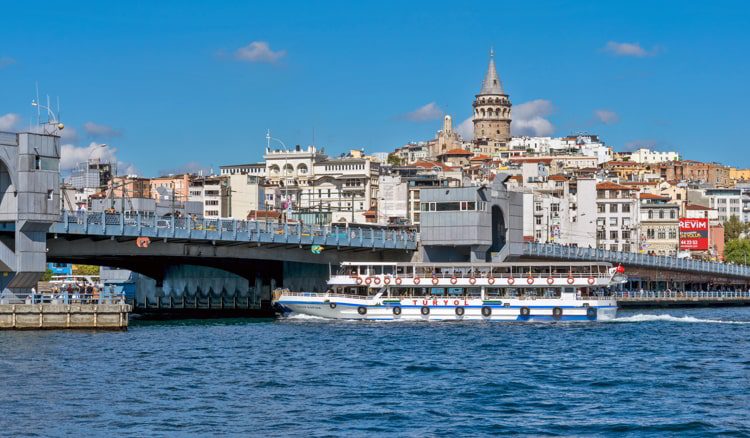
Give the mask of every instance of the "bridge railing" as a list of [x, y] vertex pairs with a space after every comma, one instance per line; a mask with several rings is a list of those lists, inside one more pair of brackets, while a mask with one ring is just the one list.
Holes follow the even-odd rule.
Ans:
[[524, 255], [546, 257], [559, 259], [578, 260], [601, 261], [654, 268], [681, 270], [717, 274], [746, 277], [750, 277], [750, 267], [748, 266], [665, 256], [654, 256], [646, 254], [615, 251], [593, 248], [584, 248], [551, 244], [527, 243], [524, 246]]
[[261, 240], [261, 235], [271, 239], [283, 239], [292, 242], [300, 242], [305, 238], [309, 240], [333, 241], [338, 244], [365, 246], [390, 246], [415, 249], [417, 237], [415, 232], [402, 230], [366, 228], [365, 227], [332, 225], [323, 226], [298, 223], [258, 221], [227, 219], [213, 219], [182, 217], [158, 217], [153, 215], [121, 213], [91, 212], [79, 211], [75, 212], [64, 210], [61, 215], [60, 222], [66, 233], [72, 229], [85, 234], [101, 234], [110, 235], [125, 234], [125, 227], [134, 227], [136, 235], [141, 235], [142, 230], [149, 230], [160, 237], [176, 236], [176, 232], [181, 230], [185, 237], [192, 237], [195, 232], [216, 232], [221, 239], [237, 240], [237, 234], [247, 235], [251, 240]]
[[616, 291], [616, 298], [622, 300], [630, 300], [634, 301], [641, 300], [666, 299], [671, 299], [675, 300], [682, 299], [750, 299], [750, 291], [641, 291]]

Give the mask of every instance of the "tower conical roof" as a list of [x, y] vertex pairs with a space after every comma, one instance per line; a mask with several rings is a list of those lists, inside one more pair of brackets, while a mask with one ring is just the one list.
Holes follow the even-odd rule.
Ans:
[[496, 70], [494, 59], [494, 50], [490, 50], [490, 59], [487, 72], [479, 95], [500, 95], [505, 94], [503, 90], [502, 84]]

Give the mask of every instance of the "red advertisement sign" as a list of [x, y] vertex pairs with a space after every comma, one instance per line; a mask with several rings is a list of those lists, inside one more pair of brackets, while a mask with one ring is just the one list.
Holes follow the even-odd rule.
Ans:
[[688, 250], [699, 251], [708, 250], [709, 246], [709, 222], [707, 218], [680, 218], [679, 223], [680, 250]]

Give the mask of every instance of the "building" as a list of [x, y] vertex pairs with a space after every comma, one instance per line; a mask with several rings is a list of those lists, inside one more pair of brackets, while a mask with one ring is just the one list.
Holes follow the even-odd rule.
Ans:
[[229, 209], [228, 207], [227, 217], [243, 220], [247, 218], [251, 211], [265, 210], [265, 198], [264, 177], [250, 174], [240, 174], [236, 173], [224, 176], [228, 179], [229, 186], [228, 191]]
[[189, 190], [191, 175], [184, 172], [184, 174], [170, 175], [162, 176], [150, 179], [150, 195], [156, 200], [166, 200], [178, 202], [184, 202], [188, 200], [189, 196]]
[[191, 180], [189, 184], [189, 193], [188, 198], [190, 202], [200, 202], [203, 206], [203, 217], [206, 219], [216, 219], [228, 217], [229, 209], [229, 184], [227, 176], [210, 176], [206, 177], [197, 177]]
[[409, 222], [409, 206], [408, 202], [409, 190], [409, 186], [408, 181], [404, 180], [398, 175], [381, 175], [379, 178], [378, 188], [379, 188], [377, 201], [377, 222], [381, 224], [396, 224]]
[[665, 152], [656, 151], [645, 148], [641, 148], [629, 154], [630, 156], [630, 161], [643, 164], [654, 164], [671, 161], [680, 161], [679, 153], [673, 151]]
[[123, 176], [119, 177], [115, 177], [110, 180], [107, 187], [107, 192], [112, 191], [111, 196], [119, 198], [121, 197], [142, 198], [152, 198], [151, 189], [151, 180], [152, 179], [132, 176]]
[[658, 163], [648, 166], [649, 170], [655, 173], [663, 180], [673, 180], [695, 182], [707, 184], [713, 187], [727, 187], [731, 184], [729, 168], [717, 163], [706, 163], [687, 160]]
[[641, 250], [646, 253], [658, 255], [676, 256], [679, 248], [679, 214], [680, 208], [678, 204], [671, 203], [669, 198], [648, 193], [641, 193], [639, 197], [640, 201], [640, 228]]
[[456, 148], [461, 148], [462, 142], [460, 135], [452, 129], [452, 118], [448, 115], [444, 115], [443, 129], [437, 132], [436, 141], [429, 143], [430, 147], [430, 156], [434, 158], [448, 151], [458, 149]]
[[68, 185], [76, 189], [104, 189], [114, 174], [112, 164], [113, 163], [103, 162], [98, 159], [90, 159], [84, 163], [78, 163], [66, 181]]
[[726, 222], [732, 216], [736, 216], [739, 220], [743, 220], [743, 215], [742, 211], [743, 205], [742, 189], [705, 189], [704, 194], [708, 201], [708, 207], [717, 211], [717, 217], [720, 223]]
[[504, 90], [496, 70], [494, 58], [494, 51], [491, 51], [489, 64], [481, 90], [475, 97], [473, 105], [474, 143], [481, 153], [488, 154], [495, 154], [502, 148], [506, 148], [511, 136], [511, 102]]
[[637, 230], [638, 222], [640, 217], [639, 210], [640, 205], [636, 196], [636, 190], [627, 186], [610, 182], [604, 182], [596, 184], [597, 224], [596, 228], [597, 238], [597, 248], [615, 251], [637, 252], [639, 248], [639, 236]]

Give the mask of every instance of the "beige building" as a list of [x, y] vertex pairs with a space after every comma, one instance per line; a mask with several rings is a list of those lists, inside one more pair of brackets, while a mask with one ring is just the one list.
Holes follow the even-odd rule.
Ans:
[[493, 51], [491, 51], [489, 64], [481, 90], [475, 97], [473, 104], [474, 141], [481, 153], [495, 154], [502, 149], [506, 149], [511, 136], [511, 101], [503, 89], [502, 84], [496, 70]]
[[670, 202], [670, 198], [648, 193], [641, 193], [639, 197], [640, 201], [640, 218], [641, 250], [645, 253], [667, 256], [673, 256], [677, 254], [679, 243], [678, 231], [679, 227], [679, 212], [680, 208], [678, 204]]

